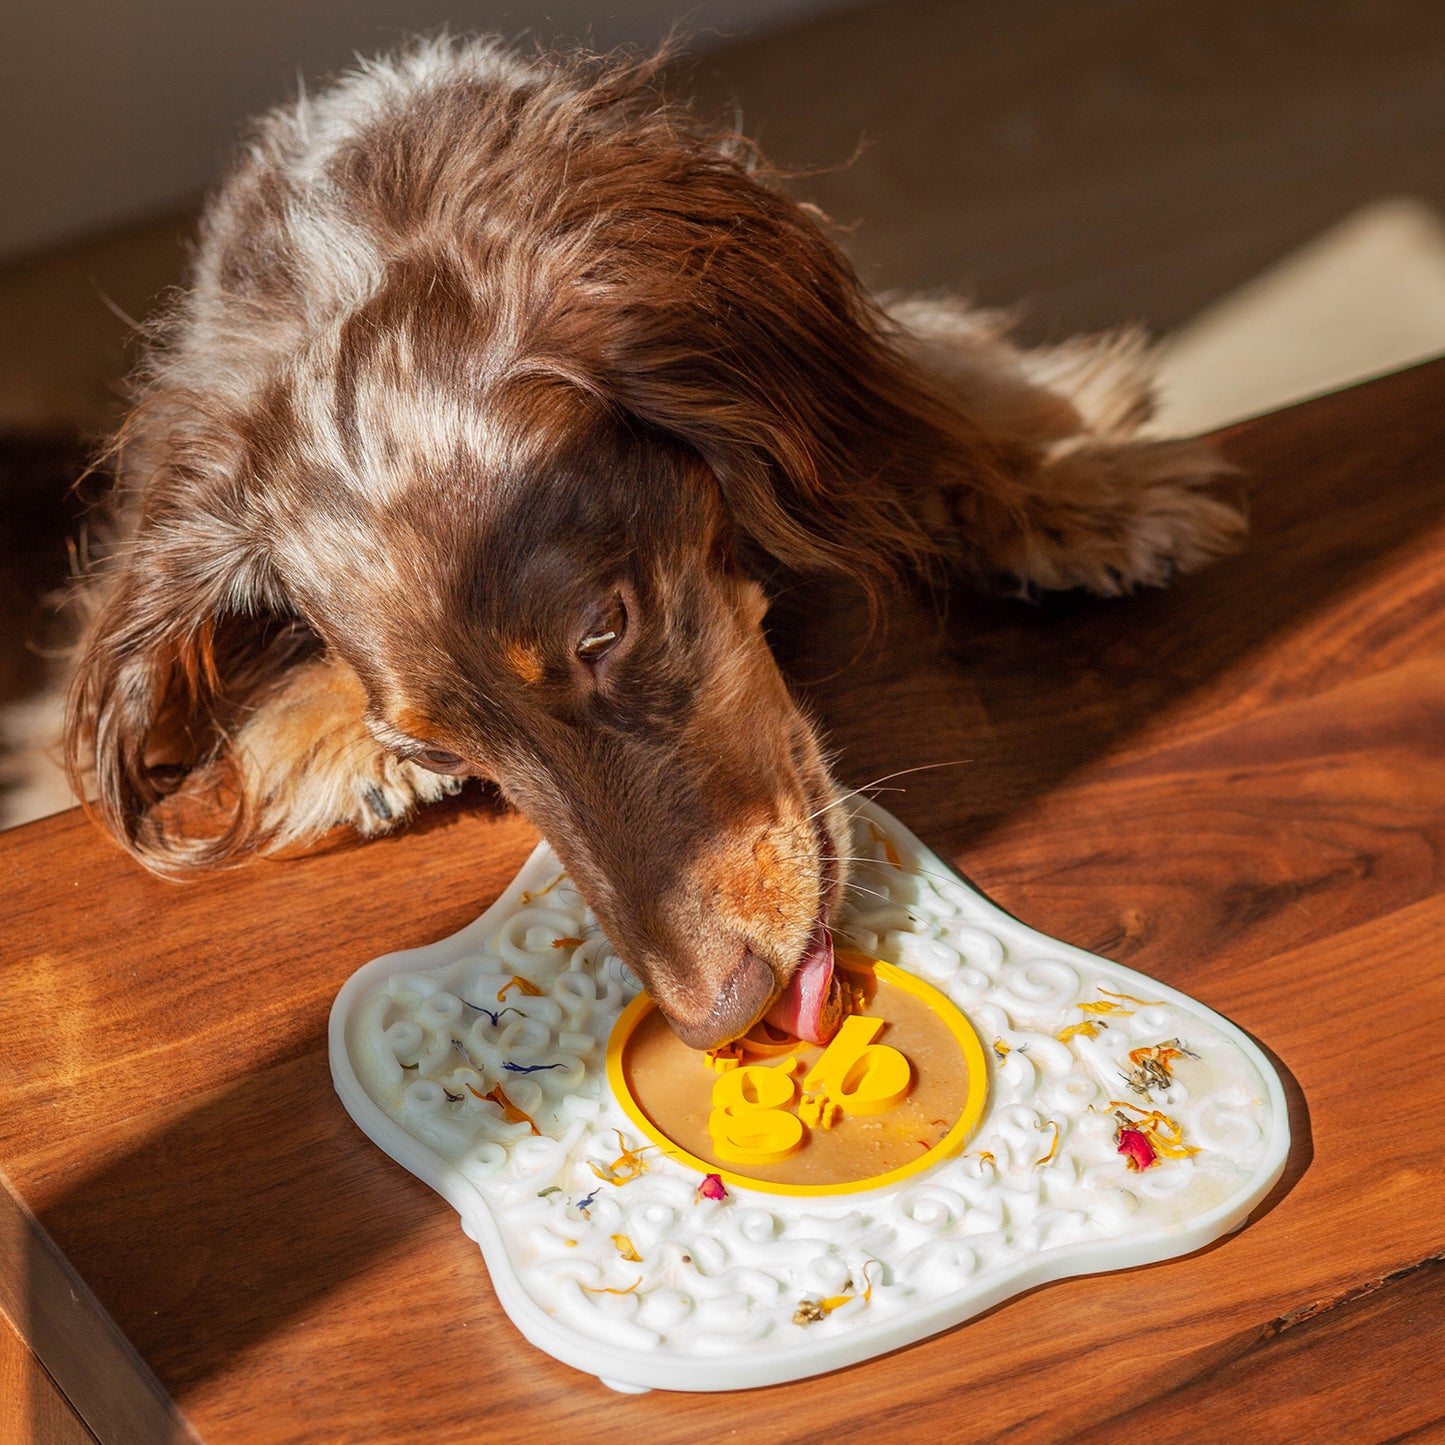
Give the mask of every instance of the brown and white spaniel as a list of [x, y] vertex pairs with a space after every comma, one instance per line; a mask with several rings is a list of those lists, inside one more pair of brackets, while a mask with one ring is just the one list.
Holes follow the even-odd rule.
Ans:
[[1160, 582], [1230, 547], [1243, 530], [1239, 511], [1210, 490], [1222, 468], [1204, 445], [1137, 437], [1148, 410], [1147, 357], [1128, 333], [1029, 352], [1010, 344], [1001, 321], [952, 302], [875, 303], [812, 213], [781, 193], [750, 144], [708, 128], [658, 96], [660, 63], [517, 56], [493, 41], [427, 41], [267, 116], [205, 215], [192, 286], [162, 322], [117, 447], [116, 538], [97, 567], [68, 709], [68, 765], [98, 819], [146, 866], [173, 878], [307, 842], [341, 824], [375, 834], [474, 777], [491, 779], [551, 840], [613, 941], [686, 1041], [701, 1048], [734, 1037], [765, 1013], [809, 1035], [827, 1034], [837, 1007], [826, 926], [846, 884], [846, 825], [814, 728], [792, 699], [762, 632], [768, 574], [847, 573], [875, 594], [909, 571], [1110, 594]]

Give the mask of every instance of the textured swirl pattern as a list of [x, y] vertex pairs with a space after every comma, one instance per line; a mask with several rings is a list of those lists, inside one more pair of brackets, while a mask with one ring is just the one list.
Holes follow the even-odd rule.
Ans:
[[1158, 1259], [1190, 1250], [1238, 1225], [1279, 1175], [1288, 1146], [1281, 1089], [1263, 1056], [1232, 1026], [1181, 994], [1026, 929], [973, 892], [882, 811], [867, 808], [856, 823], [858, 901], [837, 932], [853, 947], [913, 971], [950, 996], [990, 1048], [990, 1094], [983, 1120], [964, 1152], [901, 1186], [843, 1196], [796, 1198], [732, 1189], [720, 1200], [699, 1193], [702, 1182], [635, 1133], [607, 1087], [604, 1056], [611, 1027], [638, 987], [545, 845], [489, 914], [450, 941], [368, 964], [345, 988], [332, 1017], [333, 1070], [347, 1107], [371, 1136], [449, 1198], [484, 1249], [502, 1301], [532, 1341], [622, 1387], [729, 1388], [810, 1374], [919, 1338], [1045, 1279]]

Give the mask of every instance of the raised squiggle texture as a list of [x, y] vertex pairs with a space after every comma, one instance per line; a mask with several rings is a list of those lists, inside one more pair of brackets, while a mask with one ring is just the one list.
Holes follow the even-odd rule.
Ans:
[[[607, 1086], [604, 1055], [612, 1025], [639, 987], [544, 844], [484, 917], [446, 941], [368, 963], [340, 991], [330, 1022], [333, 1076], [346, 1107], [371, 1138], [450, 1201], [484, 1252], [498, 1294], [517, 1326], [539, 1347], [619, 1388], [725, 1389], [773, 1383], [851, 1363], [928, 1335], [1047, 1279], [1170, 1258], [1237, 1228], [1280, 1175], [1289, 1145], [1282, 1087], [1261, 1052], [1229, 1023], [1176, 991], [1027, 929], [973, 892], [887, 814], [870, 806], [855, 823], [860, 905], [837, 930], [853, 947], [915, 972], [951, 997], [990, 1048], [990, 1100], [966, 1152], [897, 1187], [832, 1197], [789, 1197], [733, 1188], [725, 1200], [699, 1198], [700, 1176], [667, 1160], [632, 1128]], [[1118, 1128], [1158, 1112], [1193, 1154], [1162, 1148], [1154, 1165], [1136, 1172], [1118, 1149]], [[1151, 1085], [1130, 1053], [1163, 1046], [1181, 1050]]]

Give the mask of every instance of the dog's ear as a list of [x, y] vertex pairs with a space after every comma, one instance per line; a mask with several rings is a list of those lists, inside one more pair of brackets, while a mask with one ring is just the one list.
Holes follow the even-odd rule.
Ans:
[[[647, 246], [616, 244], [611, 265], [627, 304], [597, 329], [604, 348], [596, 388], [647, 424], [672, 434], [699, 454], [716, 474], [739, 528], [773, 556], [795, 569], [849, 572], [872, 591], [903, 569], [928, 565], [957, 517], [931, 516], [945, 494], [965, 513], [977, 498], [1011, 505], [1011, 462], [913, 360], [909, 338], [865, 292], [853, 268], [809, 212], [769, 187], [735, 158], [713, 154], [689, 176], [686, 216], [658, 208], [643, 228]], [[574, 354], [586, 354], [588, 342], [579, 336]]]
[[80, 644], [67, 707], [65, 752], [71, 783], [94, 817], [149, 869], [168, 876], [236, 860], [254, 850], [257, 841], [239, 788], [215, 808], [187, 799], [216, 826], [178, 828], [167, 821], [165, 801], [185, 778], [206, 778], [209, 790], [226, 791], [225, 744], [247, 699], [315, 643], [293, 620], [247, 519], [234, 469], [239, 450], [221, 428], [198, 435], [177, 426], [135, 448], [142, 458], [125, 457], [128, 475], [143, 467], [135, 528], [99, 565], [91, 596], [97, 599]]

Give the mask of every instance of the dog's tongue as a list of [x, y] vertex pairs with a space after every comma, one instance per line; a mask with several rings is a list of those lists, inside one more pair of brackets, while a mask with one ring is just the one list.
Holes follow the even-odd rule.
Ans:
[[819, 919], [803, 958], [785, 990], [764, 1017], [767, 1023], [804, 1041], [817, 1044], [828, 1043], [841, 1025], [843, 1013], [842, 990], [834, 975], [834, 958], [831, 938], [824, 924]]

